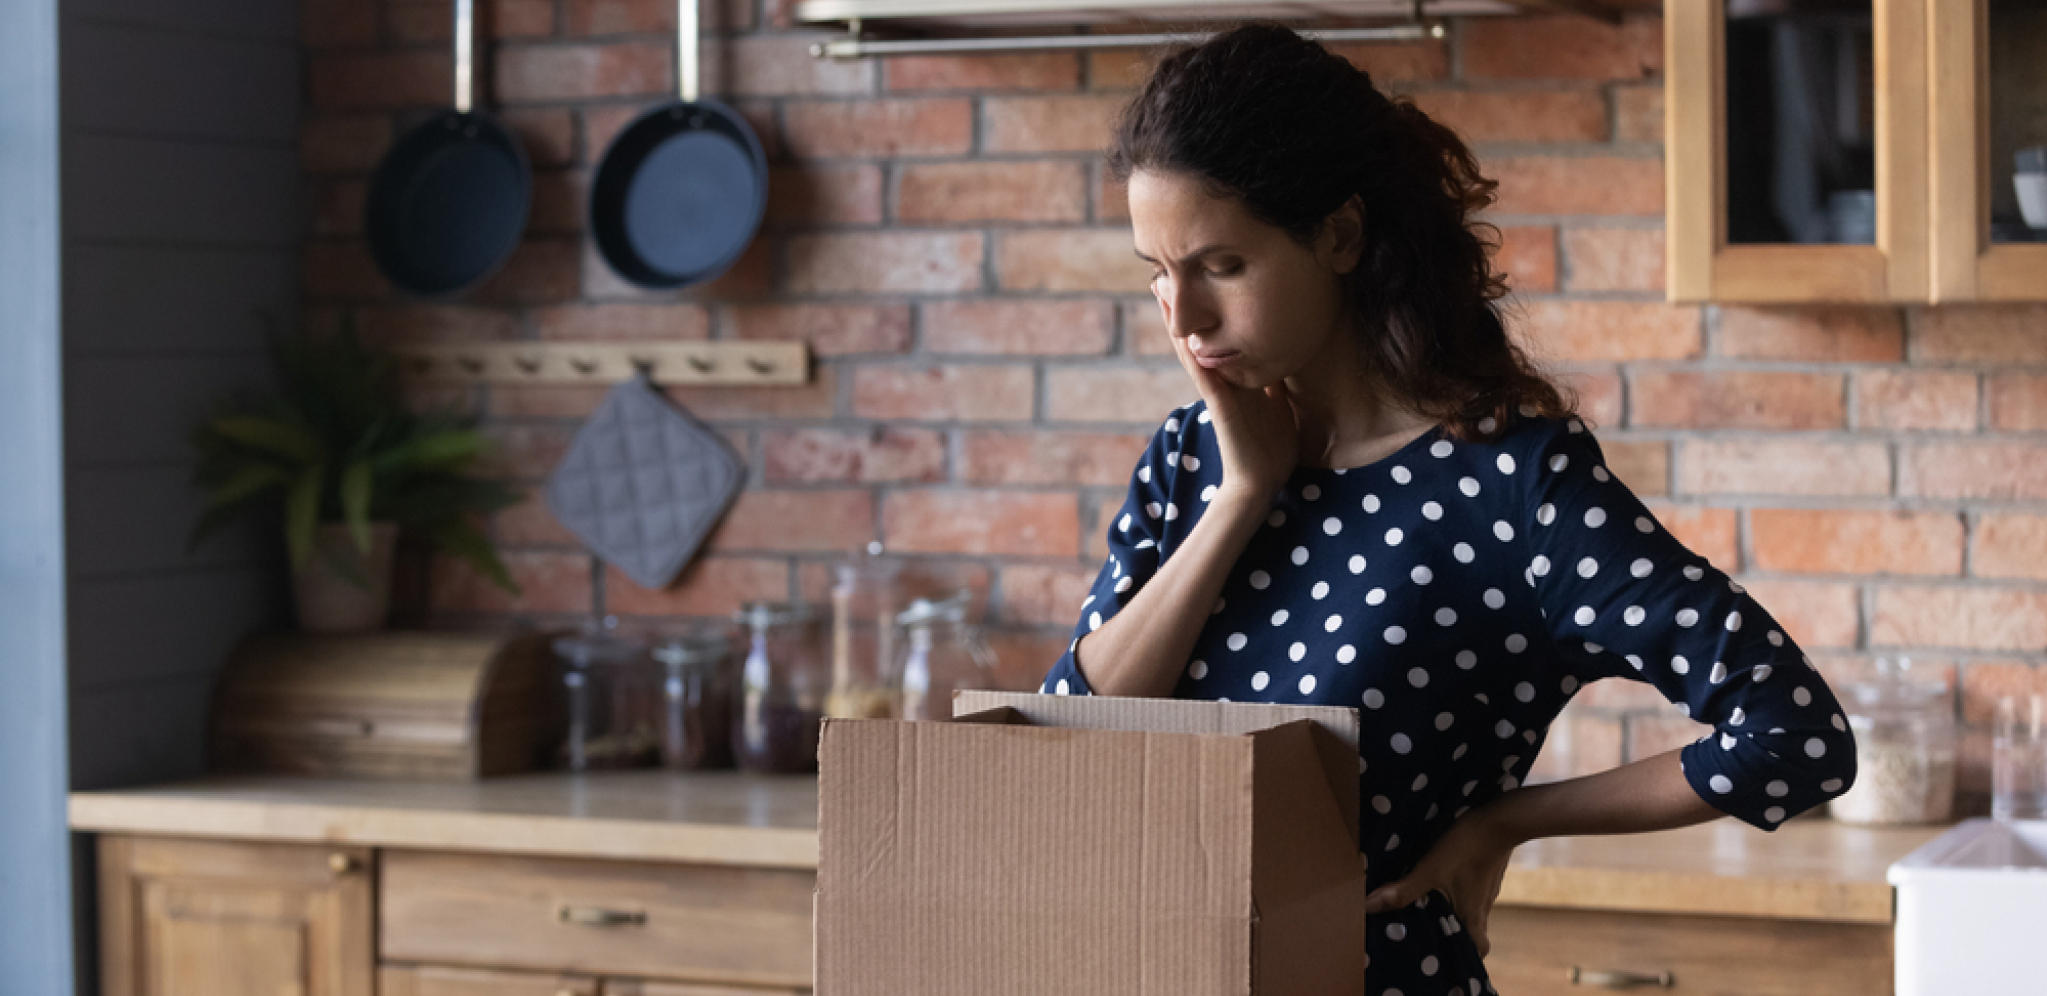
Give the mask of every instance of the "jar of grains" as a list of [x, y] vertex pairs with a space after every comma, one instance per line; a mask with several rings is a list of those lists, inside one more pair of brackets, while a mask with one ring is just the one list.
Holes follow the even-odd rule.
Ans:
[[1952, 696], [1945, 682], [1913, 673], [1909, 659], [1878, 659], [1869, 679], [1844, 685], [1847, 717], [1856, 742], [1857, 776], [1849, 791], [1831, 803], [1830, 812], [1837, 821], [1863, 825], [1900, 825], [1942, 823], [1951, 819], [1956, 773], [1956, 735]]

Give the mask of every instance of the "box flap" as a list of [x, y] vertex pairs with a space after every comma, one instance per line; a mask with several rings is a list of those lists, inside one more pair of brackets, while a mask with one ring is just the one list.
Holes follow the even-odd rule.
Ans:
[[[1256, 955], [1256, 991], [1262, 994], [1362, 993], [1365, 986], [1366, 876], [1358, 855], [1354, 802], [1345, 804], [1327, 790], [1333, 774], [1325, 767], [1327, 732], [1305, 719], [1248, 735], [1255, 745], [1254, 897], [1259, 919], [1254, 940]], [[1354, 760], [1346, 764], [1354, 801], [1357, 782]]]

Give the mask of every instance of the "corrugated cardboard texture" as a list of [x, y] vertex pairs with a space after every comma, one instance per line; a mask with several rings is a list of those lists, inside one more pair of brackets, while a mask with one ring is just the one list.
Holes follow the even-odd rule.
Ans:
[[[1022, 696], [964, 722], [827, 721], [822, 739], [816, 965], [818, 996], [1105, 996], [1241, 996], [1248, 993], [1354, 995], [1363, 991], [1363, 880], [1351, 827], [1332, 791], [1326, 756], [1345, 750], [1351, 810], [1356, 808], [1355, 753], [1313, 723], [1298, 721], [1248, 737], [1261, 723], [1215, 711], [1101, 699], [1102, 710], [1061, 705], [1062, 720], [1038, 710], [1040, 696]], [[1117, 712], [1142, 724], [1202, 724], [1199, 732], [1100, 729], [1111, 719], [1093, 712]]]

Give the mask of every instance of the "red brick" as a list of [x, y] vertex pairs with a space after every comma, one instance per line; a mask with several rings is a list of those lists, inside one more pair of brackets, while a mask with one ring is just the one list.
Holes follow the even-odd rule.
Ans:
[[1617, 439], [1611, 437], [1600, 440], [1608, 469], [1637, 496], [1667, 496], [1670, 491], [1670, 446], [1666, 441], [1643, 439]]
[[877, 427], [870, 429], [803, 429], [767, 433], [763, 442], [766, 480], [770, 483], [932, 483], [946, 479], [946, 443], [943, 433], [920, 429]]
[[1757, 570], [1806, 574], [1862, 574], [1957, 575], [1962, 567], [1963, 523], [1956, 513], [1936, 512], [1757, 509], [1750, 511], [1750, 536]]
[[503, 47], [495, 55], [495, 94], [507, 103], [667, 94], [672, 86], [673, 45], [640, 42]]
[[873, 165], [830, 165], [813, 163], [794, 167], [771, 168], [766, 218], [770, 223], [797, 226], [848, 224], [879, 224], [883, 218], [883, 177], [881, 167]]
[[1577, 414], [1594, 427], [1617, 427], [1621, 424], [1624, 404], [1623, 387], [1619, 373], [1612, 368], [1557, 371], [1553, 378], [1557, 386], [1576, 401]]
[[1708, 429], [1824, 429], [1845, 427], [1844, 378], [1839, 375], [1764, 371], [1649, 371], [1637, 372], [1632, 379], [1632, 425]]
[[884, 63], [884, 89], [891, 91], [938, 90], [1073, 90], [1079, 86], [1080, 58], [1076, 53], [1044, 52], [1006, 54], [913, 56], [888, 59]]
[[988, 162], [900, 166], [896, 213], [901, 222], [965, 223], [986, 221], [1073, 222], [1084, 220], [1086, 209], [1086, 175], [1083, 163], [1049, 162]]
[[2022, 305], [1961, 305], [1916, 309], [1911, 332], [1911, 357], [1914, 362], [2047, 363], [2047, 304]]
[[1000, 237], [995, 251], [996, 273], [1002, 290], [1079, 291], [1142, 293], [1148, 288], [1150, 268], [1135, 256], [1128, 229], [1046, 229], [1008, 232]]
[[1156, 62], [1156, 51], [1142, 49], [1119, 49], [1086, 52], [1088, 86], [1094, 90], [1134, 90], [1142, 87]]
[[867, 490], [817, 491], [742, 491], [707, 541], [712, 549], [724, 553], [740, 550], [751, 551], [822, 552], [858, 550], [874, 539], [874, 500]]
[[1567, 15], [1545, 17], [1469, 18], [1460, 23], [1463, 74], [1470, 79], [1505, 78], [1611, 80], [1632, 80], [1659, 76], [1663, 67], [1662, 19], [1651, 16], [1630, 16], [1617, 26], [1579, 16]]
[[1096, 569], [1070, 565], [1030, 564], [1008, 564], [1002, 568], [1003, 618], [1006, 622], [1048, 625], [1070, 625], [1074, 622], [1098, 572]]
[[581, 250], [574, 240], [556, 238], [529, 238], [517, 247], [501, 269], [481, 283], [469, 296], [474, 300], [483, 303], [547, 304], [571, 300], [578, 295]]
[[1879, 587], [1869, 641], [1871, 646], [1942, 647], [2036, 653], [2047, 648], [2047, 592], [2000, 588], [1935, 587], [1902, 587]]
[[361, 0], [306, 0], [300, 6], [300, 38], [306, 47], [313, 50], [371, 44], [376, 42], [378, 6]]
[[546, 478], [560, 461], [572, 441], [573, 431], [564, 426], [496, 423], [486, 425], [483, 430], [491, 445], [485, 457], [478, 462], [478, 472], [484, 476], [499, 477], [517, 481], [538, 481]]
[[[575, 37], [634, 34], [657, 34], [673, 37], [677, 4], [663, 0], [568, 0], [564, 5], [567, 34]], [[706, 33], [748, 29], [754, 25], [753, 4], [748, 0], [718, 0], [700, 5], [700, 30]]]
[[1834, 306], [1789, 308], [1752, 308], [1725, 306], [1718, 309], [1717, 349], [1722, 356], [1795, 361], [1869, 363], [1896, 362], [1904, 358], [1904, 333], [1899, 311], [1893, 307]]
[[1126, 484], [1149, 439], [1148, 435], [1124, 433], [1055, 432], [968, 432], [962, 440], [959, 480], [973, 484], [1046, 485], [1068, 484], [1118, 486]]
[[1623, 720], [1617, 717], [1582, 715], [1583, 710], [1569, 708], [1550, 723], [1543, 745], [1530, 770], [1528, 782], [1534, 784], [1600, 773], [1622, 764], [1624, 735]]
[[331, 236], [336, 235], [347, 236], [360, 235], [363, 230], [367, 190], [367, 182], [360, 179], [339, 179], [324, 181], [308, 181], [312, 198], [311, 230], [315, 235]]
[[576, 304], [538, 309], [533, 312], [533, 322], [540, 338], [569, 341], [671, 340], [700, 340], [708, 337], [709, 317], [702, 306], [691, 304]]
[[1493, 269], [1507, 277], [1510, 291], [1526, 293], [1552, 292], [1557, 289], [1557, 229], [1553, 226], [1500, 226], [1501, 244], [1492, 261]]
[[893, 552], [1072, 557], [1079, 546], [1077, 501], [1071, 493], [1030, 493], [999, 491], [953, 491], [917, 490], [891, 492], [884, 497], [882, 516], [887, 548]]
[[[477, 24], [480, 37], [497, 40], [546, 38], [554, 34], [554, 4], [549, 0], [490, 0], [477, 5]], [[447, 43], [453, 36], [453, 3], [448, 0], [406, 0], [385, 4], [387, 35], [390, 40], [406, 44]]]
[[993, 629], [986, 631], [986, 640], [999, 660], [988, 684], [996, 689], [1030, 692], [1037, 690], [1046, 674], [1062, 655], [1070, 641], [1070, 625], [1054, 630], [1036, 629]]
[[351, 115], [342, 117], [310, 116], [303, 122], [299, 135], [299, 160], [302, 170], [312, 173], [369, 171], [376, 167], [393, 137], [391, 120], [385, 115]]
[[[705, 90], [740, 97], [850, 95], [871, 93], [875, 88], [876, 60], [841, 61], [815, 58], [808, 52], [811, 44], [825, 37], [815, 32], [751, 35], [726, 39], [706, 47]], [[724, 81], [723, 87], [710, 81]]]
[[1630, 762], [1676, 750], [1696, 741], [1712, 732], [1712, 728], [1671, 712], [1668, 706], [1656, 713], [1647, 715], [1630, 715], [1625, 718], [1628, 742], [1626, 758]]
[[2022, 723], [2030, 720], [2030, 696], [2047, 696], [2047, 666], [2019, 663], [1971, 662], [1961, 668], [1962, 711], [1965, 722], [1976, 724], [1992, 724], [1996, 720], [1998, 701], [2005, 696], [2015, 699], [2016, 715]]
[[1130, 217], [1127, 193], [1127, 184], [1117, 182], [1107, 166], [1098, 164], [1096, 168], [1095, 206], [1094, 221], [1129, 223]]
[[1642, 216], [1660, 218], [1664, 210], [1663, 163], [1655, 158], [1590, 155], [1586, 156], [1523, 156], [1496, 158], [1487, 164], [1487, 172], [1499, 182], [1498, 199], [1493, 210], [1501, 214]]
[[593, 166], [599, 163], [615, 136], [646, 110], [645, 103], [636, 102], [628, 105], [589, 107], [578, 110], [583, 136], [581, 162]]
[[823, 356], [870, 353], [900, 353], [909, 350], [911, 335], [911, 308], [904, 304], [766, 304], [731, 308], [722, 313], [721, 324], [733, 338], [808, 342], [816, 355]]
[[501, 116], [504, 124], [520, 138], [534, 167], [564, 166], [573, 162], [575, 146], [574, 118], [569, 111], [553, 109], [525, 109], [505, 112]]
[[1120, 96], [1089, 96], [1053, 97], [992, 97], [982, 100], [983, 151], [999, 153], [1098, 152], [1106, 149], [1125, 99]]
[[1415, 42], [1374, 43], [1370, 42], [1333, 43], [1325, 46], [1331, 51], [1370, 75], [1376, 85], [1383, 87], [1390, 82], [1429, 81], [1447, 79], [1450, 73], [1449, 47], [1446, 41], [1428, 40]]
[[1992, 377], [1988, 383], [1990, 427], [2003, 431], [2032, 432], [2047, 430], [2047, 375], [2033, 374], [2000, 374]]
[[1972, 538], [1971, 573], [1981, 577], [2047, 579], [2047, 517], [2033, 515], [1992, 513], [1983, 515], [1976, 522]]
[[1173, 409], [1199, 399], [1202, 395], [1181, 367], [1119, 367], [1091, 366], [1053, 366], [1046, 371], [1047, 418], [1054, 421], [1119, 422], [1157, 426]]
[[358, 241], [308, 242], [301, 249], [301, 290], [311, 300], [378, 300], [390, 297], [393, 289], [378, 270], [364, 243]]
[[1650, 507], [1653, 515], [1675, 539], [1692, 552], [1707, 559], [1712, 565], [1726, 573], [1738, 573], [1741, 569], [1738, 541], [1737, 513], [1732, 509], [1670, 504], [1655, 501]]
[[1114, 334], [1110, 304], [1100, 301], [982, 299], [978, 300], [929, 302], [921, 306], [922, 347], [928, 353], [1043, 355], [1101, 355], [1107, 352]]
[[789, 101], [783, 108], [783, 132], [788, 151], [797, 158], [960, 154], [970, 150], [973, 139], [973, 110], [970, 100], [954, 98], [903, 98], [897, 99], [852, 101]]
[[768, 237], [756, 237], [745, 249], [733, 265], [713, 280], [695, 286], [688, 291], [688, 296], [695, 300], [713, 302], [756, 301], [770, 297], [774, 292], [776, 240]]
[[[833, 413], [837, 371], [830, 367], [819, 367], [805, 385], [765, 387], [664, 387], [665, 394], [702, 419], [829, 418]], [[593, 412], [609, 387], [573, 385], [500, 385], [491, 392], [491, 415], [504, 418], [583, 419]]]
[[[896, 574], [897, 596], [902, 603], [918, 598], [940, 600], [954, 596], [964, 589], [970, 595], [966, 608], [969, 623], [987, 618], [994, 573], [985, 563], [919, 556], [899, 558], [900, 568]], [[818, 604], [829, 604], [832, 590], [836, 583], [836, 568], [846, 560], [842, 558], [827, 562], [809, 561], [798, 564], [797, 579], [800, 598]]]
[[582, 231], [588, 197], [587, 177], [569, 170], [554, 169], [533, 170], [528, 221], [526, 231], [528, 235], [575, 235]]
[[1615, 115], [1614, 138], [1619, 142], [1662, 144], [1665, 140], [1664, 105], [1664, 88], [1660, 85], [1618, 86], [1612, 88]]
[[668, 588], [657, 591], [644, 590], [615, 568], [607, 568], [607, 608], [619, 614], [637, 616], [705, 616], [728, 619], [751, 601], [785, 602], [790, 598], [789, 564], [783, 559], [708, 556], [698, 558], [688, 565]]
[[521, 503], [498, 513], [493, 517], [492, 539], [502, 548], [518, 549], [551, 548], [583, 551], [582, 541], [555, 518], [538, 490], [529, 490]]
[[1834, 442], [1800, 439], [1731, 438], [1690, 440], [1683, 443], [1678, 458], [1677, 491], [1682, 494], [1729, 494], [1883, 496], [1890, 494], [1891, 463], [1887, 447], [1881, 442]]
[[1856, 426], [1865, 429], [1970, 431], [1977, 427], [1978, 399], [1976, 374], [1927, 370], [1888, 369], [1858, 372], [1855, 378]]
[[1510, 330], [1537, 359], [1551, 361], [1620, 361], [1652, 359], [1676, 360], [1696, 357], [1703, 348], [1699, 313], [1696, 307], [1643, 302], [1540, 300], [1525, 302], [1523, 321], [1509, 321]]
[[2034, 499], [2047, 497], [2047, 445], [2012, 441], [1947, 440], [1906, 446], [1902, 451], [1898, 493], [1905, 496], [1951, 498]]
[[978, 233], [892, 231], [839, 234], [798, 235], [789, 239], [787, 289], [795, 294], [864, 293], [961, 293], [981, 290], [981, 266], [984, 252], [983, 236]]
[[498, 613], [527, 612], [588, 613], [591, 607], [590, 557], [580, 552], [501, 551], [500, 557], [521, 594], [511, 595], [461, 561], [439, 554], [433, 560], [430, 600], [433, 612]]
[[1587, 88], [1564, 90], [1447, 90], [1416, 94], [1412, 102], [1430, 117], [1452, 129], [1467, 142], [1604, 142], [1607, 137], [1607, 108], [1599, 91]]
[[355, 310], [357, 327], [366, 341], [382, 345], [477, 342], [507, 340], [520, 337], [518, 314], [508, 309], [408, 302], [391, 306]]
[[979, 421], [1012, 421], [1032, 418], [1035, 373], [1027, 366], [886, 366], [865, 366], [855, 370], [852, 394], [853, 414], [859, 418]]
[[1162, 309], [1156, 298], [1139, 301], [1125, 301], [1119, 305], [1123, 329], [1125, 351], [1135, 355], [1169, 357], [1176, 356], [1165, 322]]
[[1622, 291], [1663, 292], [1666, 267], [1664, 232], [1660, 229], [1589, 228], [1565, 230], [1564, 242], [1569, 289], [1573, 291]]
[[432, 106], [447, 106], [452, 99], [452, 57], [447, 53], [434, 50], [380, 53], [314, 54], [307, 59], [310, 107], [322, 110]]

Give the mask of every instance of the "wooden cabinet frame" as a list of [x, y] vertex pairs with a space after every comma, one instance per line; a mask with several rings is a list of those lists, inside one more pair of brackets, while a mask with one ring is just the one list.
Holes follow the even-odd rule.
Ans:
[[1677, 302], [1740, 302], [1747, 303], [1924, 301], [1928, 295], [1928, 105], [1926, 80], [1928, 7], [1948, 5], [1956, 0], [1873, 0], [1877, 233], [1874, 246], [1728, 244], [1726, 211], [1725, 0], [1665, 0], [1668, 299]]
[[2047, 243], [1990, 243], [1988, 227], [1990, 197], [1988, 11], [1987, 0], [1936, 0], [1928, 5], [1926, 32], [1930, 54], [1930, 152], [1932, 259], [1931, 299], [1936, 302], [2047, 300]]

